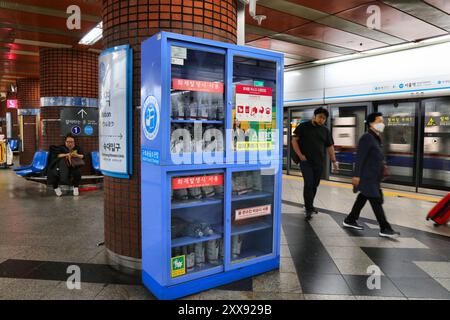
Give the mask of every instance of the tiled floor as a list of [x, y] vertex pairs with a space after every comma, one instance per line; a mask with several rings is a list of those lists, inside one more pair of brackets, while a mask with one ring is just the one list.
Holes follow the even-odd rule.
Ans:
[[[309, 222], [305, 221], [301, 203], [302, 183], [300, 179], [285, 177], [283, 181], [283, 207], [280, 255], [281, 259], [280, 269], [232, 284], [190, 296], [184, 299], [201, 300], [205, 299], [268, 300], [274, 299], [299, 300], [335, 299], [340, 300], [391, 299], [450, 299], [450, 228], [446, 226], [435, 228], [423, 218], [434, 204], [426, 201], [386, 196], [385, 204], [388, 219], [403, 235], [395, 242], [378, 237], [378, 227], [369, 205], [364, 209], [361, 220], [365, 227], [365, 231], [351, 231], [341, 228], [342, 221], [353, 203], [355, 196], [349, 188], [323, 184], [319, 189], [315, 205], [322, 211]], [[141, 284], [138, 278], [123, 275], [106, 266], [105, 248], [96, 244], [103, 242], [103, 200], [102, 191], [85, 192], [78, 198], [67, 196], [57, 198], [43, 186], [17, 177], [9, 170], [0, 170], [0, 299], [155, 299]], [[82, 271], [81, 290], [68, 290], [66, 281], [69, 276], [66, 268], [71, 265], [78, 265]], [[375, 265], [379, 268], [380, 278], [371, 277], [367, 270]]]

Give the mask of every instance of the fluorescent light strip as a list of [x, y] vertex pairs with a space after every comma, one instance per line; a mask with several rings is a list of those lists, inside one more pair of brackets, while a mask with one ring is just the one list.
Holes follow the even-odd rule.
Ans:
[[444, 35], [446, 36], [441, 36], [428, 39], [426, 39], [419, 42], [421, 43], [430, 43], [445, 42], [450, 41], [450, 35]]
[[319, 60], [313, 61], [313, 63], [318, 64], [329, 63], [336, 62], [344, 60], [352, 59], [357, 58], [361, 56], [362, 55], [358, 53], [354, 53], [356, 54], [353, 54], [341, 56], [330, 58]]
[[26, 51], [18, 50], [10, 50], [9, 54], [10, 53], [11, 54], [24, 55], [39, 56], [39, 52]]
[[39, 41], [22, 39], [15, 39], [14, 42], [15, 43], [17, 44], [30, 45], [42, 47], [61, 48], [72, 48], [72, 45], [70, 45], [55, 43]]
[[408, 48], [411, 48], [418, 45], [415, 43], [407, 43], [403, 44], [397, 45], [392, 46], [375, 49], [371, 50], [363, 51], [362, 54], [378, 54], [383, 53], [392, 52]]
[[79, 42], [79, 44], [86, 45], [92, 45], [102, 38], [102, 22], [101, 22], [96, 26], [83, 37]]

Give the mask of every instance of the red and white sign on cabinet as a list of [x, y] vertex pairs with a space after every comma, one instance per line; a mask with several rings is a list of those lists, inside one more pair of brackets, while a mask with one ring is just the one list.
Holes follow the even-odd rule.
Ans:
[[236, 85], [236, 120], [239, 121], [266, 122], [272, 122], [272, 88], [246, 85]]

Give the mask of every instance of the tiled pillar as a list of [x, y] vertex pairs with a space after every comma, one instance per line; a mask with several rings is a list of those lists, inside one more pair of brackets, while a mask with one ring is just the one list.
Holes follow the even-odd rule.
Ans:
[[111, 265], [127, 271], [140, 270], [141, 246], [140, 160], [140, 110], [135, 107], [141, 106], [140, 95], [140, 43], [161, 30], [220, 41], [232, 43], [236, 43], [236, 26], [237, 12], [235, 0], [207, 0], [201, 1], [179, 0], [148, 0], [144, 1], [130, 0], [103, 0], [103, 39], [105, 48], [121, 45], [129, 44], [133, 49], [133, 175], [129, 180], [105, 177], [104, 182], [105, 198], [105, 242]]
[[17, 91], [18, 109], [19, 117], [22, 116], [22, 134], [21, 139], [22, 145], [19, 149], [19, 161], [21, 165], [31, 164], [33, 157], [38, 145], [36, 120], [40, 105], [40, 94], [39, 79], [29, 78], [17, 79]]
[[[40, 125], [40, 149], [48, 150], [50, 145], [59, 145], [63, 144], [63, 137], [60, 127], [60, 114], [61, 108], [68, 107], [81, 107], [79, 100], [85, 101], [89, 100], [91, 105], [85, 107], [95, 107], [98, 113], [98, 108], [96, 100], [98, 97], [98, 54], [84, 50], [52, 48], [53, 49], [41, 49], [40, 54], [40, 90], [41, 102]], [[76, 143], [81, 146], [85, 153], [98, 150], [98, 136], [90, 137], [76, 137]], [[87, 156], [85, 165], [82, 170], [83, 175], [92, 173], [91, 164], [91, 158]], [[58, 101], [62, 100], [73, 96], [75, 102], [70, 106], [65, 102], [58, 106]]]

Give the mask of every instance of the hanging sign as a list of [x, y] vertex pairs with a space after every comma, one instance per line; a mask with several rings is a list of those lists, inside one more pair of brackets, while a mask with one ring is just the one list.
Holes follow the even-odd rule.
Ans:
[[268, 87], [241, 85], [236, 85], [236, 120], [239, 121], [264, 122], [272, 122], [272, 88]]

